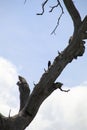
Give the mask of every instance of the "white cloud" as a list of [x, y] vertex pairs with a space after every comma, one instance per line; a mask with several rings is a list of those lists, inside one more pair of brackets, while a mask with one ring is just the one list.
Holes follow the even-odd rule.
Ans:
[[[85, 82], [81, 85], [76, 87], [71, 88], [71, 91], [67, 93], [62, 92], [58, 90], [57, 90], [50, 96], [45, 100], [41, 106], [37, 115], [34, 119], [30, 125], [26, 130], [30, 130], [28, 129], [35, 130], [75, 130], [86, 130], [87, 128], [87, 101], [86, 103], [87, 97], [87, 82]], [[4, 115], [8, 116], [10, 108], [11, 110], [11, 115], [15, 114], [18, 110], [19, 101], [19, 94], [18, 89], [16, 85], [17, 80], [17, 70], [15, 66], [12, 63], [5, 59], [0, 57], [0, 113], [4, 114]]]
[[37, 115], [33, 121], [27, 129], [27, 130], [31, 129], [32, 130], [50, 130], [84, 130], [82, 129], [86, 130], [87, 128], [87, 96], [87, 89], [86, 84], [83, 86], [79, 86], [71, 88], [71, 91], [67, 93], [64, 93], [58, 90], [57, 90], [46, 100], [45, 100], [40, 109]]
[[15, 112], [17, 112], [18, 106], [19, 105], [18, 102], [18, 93], [19, 95], [18, 89], [16, 85], [17, 79], [18, 81], [17, 77], [18, 73], [17, 75], [17, 70], [16, 68], [12, 63], [5, 59], [1, 57], [0, 58], [0, 113], [4, 114], [4, 115], [8, 116], [9, 111], [11, 108], [11, 114]]

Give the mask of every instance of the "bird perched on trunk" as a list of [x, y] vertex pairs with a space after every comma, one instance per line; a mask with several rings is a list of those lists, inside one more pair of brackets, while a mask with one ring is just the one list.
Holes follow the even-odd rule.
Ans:
[[49, 69], [51, 65], [51, 61], [48, 61], [48, 69]]

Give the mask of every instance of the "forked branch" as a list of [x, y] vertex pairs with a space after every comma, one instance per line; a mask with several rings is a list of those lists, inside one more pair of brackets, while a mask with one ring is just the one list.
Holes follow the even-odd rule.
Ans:
[[[59, 6], [61, 9], [61, 13], [59, 17], [58, 18], [57, 24], [53, 30], [51, 34], [55, 34], [55, 32], [59, 24], [61, 18], [63, 14], [64, 13], [63, 8], [59, 0], [57, 0], [57, 4], [53, 6], [50, 6], [51, 10], [50, 8], [49, 14], [50, 13], [56, 8]], [[45, 0], [42, 4], [42, 12], [41, 13], [37, 13], [37, 15], [43, 15], [44, 13], [44, 8], [48, 1], [49, 0]]]
[[[1, 113], [0, 116], [0, 130], [24, 130], [31, 122], [34, 118], [38, 111], [40, 107], [43, 102], [54, 90], [59, 89], [64, 92], [68, 92], [71, 90], [63, 90], [62, 87], [63, 84], [60, 82], [55, 83], [56, 80], [62, 72], [67, 65], [72, 62], [72, 60], [76, 59], [84, 54], [85, 50], [85, 43], [83, 40], [87, 38], [87, 15], [81, 22], [81, 17], [73, 3], [72, 0], [63, 0], [66, 7], [69, 13], [72, 18], [74, 25], [74, 32], [72, 37], [68, 45], [67, 46], [63, 51], [58, 53], [53, 62], [54, 63], [48, 62], [48, 69], [45, 71], [37, 84], [35, 84], [34, 88], [31, 94], [30, 93], [29, 85], [28, 84], [24, 77], [19, 76], [19, 80], [17, 84], [19, 86], [20, 98], [20, 109], [17, 115], [16, 115], [12, 117], [4, 117]], [[41, 14], [43, 14], [44, 11], [44, 7], [48, 1], [49, 0], [46, 0], [43, 5], [42, 10], [43, 10]], [[52, 11], [54, 8], [53, 6], [53, 8]]]

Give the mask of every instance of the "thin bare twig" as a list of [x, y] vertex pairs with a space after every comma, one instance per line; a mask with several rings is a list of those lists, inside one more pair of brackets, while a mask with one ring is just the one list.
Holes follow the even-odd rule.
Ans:
[[71, 89], [66, 90], [63, 90], [62, 88], [58, 88], [62, 91], [65, 92], [69, 92], [70, 90]]
[[57, 83], [54, 83], [54, 87], [59, 89], [64, 92], [69, 92], [71, 90], [69, 89], [66, 90], [62, 89], [62, 87], [63, 83], [59, 82], [55, 82]]
[[59, 0], [57, 0], [57, 4], [53, 6], [50, 6], [51, 10], [48, 12], [52, 12], [54, 8], [58, 7], [59, 3], [60, 4]]
[[[57, 4], [53, 6], [51, 6], [51, 10], [49, 12], [51, 13], [54, 9], [55, 8], [59, 6], [60, 6], [61, 10], [61, 13], [58, 19], [57, 24], [53, 31], [50, 33], [53, 34], [54, 33], [55, 35], [55, 32], [59, 24], [61, 18], [63, 14], [64, 13], [63, 8], [59, 0], [57, 0]], [[37, 15], [43, 15], [44, 11], [44, 8], [46, 4], [48, 1], [49, 0], [45, 0], [42, 4], [42, 12], [41, 13], [37, 13]]]
[[51, 33], [51, 35], [53, 34], [57, 34], [55, 32], [56, 30], [59, 25], [60, 20], [63, 14], [64, 13], [61, 13], [58, 19], [57, 24], [54, 29]]
[[[61, 13], [58, 19], [57, 24], [54, 29], [51, 33], [51, 36], [53, 33], [54, 35], [57, 28], [59, 25], [60, 20], [62, 16], [64, 13], [63, 8], [59, 0], [57, 0], [58, 4], [60, 7], [62, 12]], [[53, 8], [52, 11], [54, 8], [53, 6]]]
[[46, 4], [48, 1], [49, 0], [45, 0], [42, 4], [42, 12], [41, 13], [37, 13], [37, 15], [43, 15], [44, 11], [44, 8]]

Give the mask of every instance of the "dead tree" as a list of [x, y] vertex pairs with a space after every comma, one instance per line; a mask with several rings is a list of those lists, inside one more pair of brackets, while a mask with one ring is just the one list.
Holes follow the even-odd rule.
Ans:
[[[58, 53], [58, 56], [56, 56], [53, 63], [51, 63], [50, 67], [44, 72], [38, 83], [34, 85], [34, 88], [32, 92], [30, 94], [30, 91], [29, 86], [27, 82], [23, 77], [19, 76], [19, 80], [17, 83], [18, 87], [19, 85], [20, 99], [20, 109], [17, 115], [10, 117], [6, 117], [1, 114], [0, 115], [0, 130], [23, 130], [31, 123], [38, 111], [40, 107], [43, 102], [54, 90], [59, 89], [62, 91], [68, 92], [70, 90], [62, 90], [62, 86], [63, 84], [59, 82], [55, 82], [55, 81], [61, 73], [66, 66], [67, 65], [72, 62], [72, 60], [76, 59], [80, 56], [83, 56], [85, 49], [84, 39], [87, 39], [87, 16], [82, 20], [81, 21], [81, 17], [72, 0], [63, 0], [64, 3], [73, 21], [74, 27], [74, 31], [72, 36], [69, 40], [69, 42], [67, 46], [63, 51]], [[44, 5], [45, 5], [44, 3], [43, 7], [44, 9]], [[47, 1], [48, 0], [44, 1], [47, 2]]]

